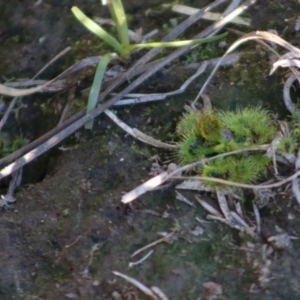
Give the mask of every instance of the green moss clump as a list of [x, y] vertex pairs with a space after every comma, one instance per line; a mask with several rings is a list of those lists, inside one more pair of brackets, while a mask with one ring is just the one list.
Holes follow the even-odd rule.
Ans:
[[[213, 161], [204, 167], [202, 171], [202, 176], [209, 177], [213, 177], [231, 181], [235, 182], [246, 183], [252, 183], [258, 180], [260, 176], [264, 175], [270, 160], [269, 158], [260, 153], [256, 153], [245, 157], [232, 157], [234, 156], [217, 159]], [[221, 185], [214, 182], [209, 182], [210, 184], [215, 185]]]
[[293, 153], [298, 149], [298, 143], [295, 137], [293, 136], [286, 136], [281, 139], [280, 140], [278, 146], [278, 151], [284, 153], [288, 154]]
[[[277, 130], [276, 122], [271, 117], [269, 112], [259, 107], [254, 108], [238, 109], [235, 111], [217, 111], [208, 109], [198, 112], [191, 112], [183, 116], [177, 127], [177, 132], [180, 136], [179, 149], [178, 153], [180, 164], [191, 163], [202, 159], [208, 157], [231, 151], [259, 145], [271, 142]], [[208, 177], [215, 177], [242, 183], [254, 183], [262, 174], [266, 172], [270, 159], [265, 156], [261, 153], [249, 153], [241, 155], [216, 160], [203, 167], [201, 175]], [[294, 145], [292, 142], [290, 146], [290, 151], [294, 151]]]
[[243, 146], [252, 145], [257, 145], [265, 143], [271, 141], [275, 134], [277, 130], [275, 123], [271, 118], [268, 112], [260, 107], [254, 108], [239, 109], [233, 112], [232, 111], [220, 112], [220, 118], [222, 123], [224, 127], [233, 132], [236, 141], [245, 145]]

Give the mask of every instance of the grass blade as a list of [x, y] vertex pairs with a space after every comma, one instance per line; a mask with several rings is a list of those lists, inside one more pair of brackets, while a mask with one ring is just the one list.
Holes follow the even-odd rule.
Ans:
[[226, 33], [215, 36], [206, 38], [191, 40], [178, 41], [164, 42], [160, 42], [146, 43], [130, 45], [129, 48], [130, 50], [138, 48], [150, 48], [169, 47], [180, 47], [198, 45], [205, 43], [207, 43], [218, 40], [226, 36], [228, 34]]
[[85, 15], [78, 7], [74, 6], [71, 10], [77, 19], [90, 31], [99, 37], [115, 49], [118, 53], [123, 54], [125, 51], [124, 47], [112, 36], [96, 23]]
[[[113, 53], [109, 53], [104, 55], [98, 64], [95, 75], [93, 81], [88, 100], [87, 109], [86, 113], [90, 113], [93, 109], [94, 110], [96, 106], [99, 93], [101, 89], [102, 82], [105, 71], [108, 64], [112, 59], [116, 57], [116, 54]], [[93, 120], [91, 120], [85, 124], [85, 128], [88, 129], [92, 129], [93, 125]]]
[[112, 0], [108, 5], [111, 15], [113, 19], [118, 32], [119, 38], [123, 47], [125, 48], [129, 46], [130, 43], [129, 38], [127, 21], [126, 16], [121, 0]]

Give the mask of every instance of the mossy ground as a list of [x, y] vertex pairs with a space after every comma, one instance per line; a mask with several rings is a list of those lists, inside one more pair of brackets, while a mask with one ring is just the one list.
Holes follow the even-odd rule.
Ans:
[[[205, 219], [206, 213], [199, 206], [195, 209], [176, 201], [174, 189], [150, 193], [140, 199], [131, 207], [120, 206], [120, 198], [123, 192], [131, 189], [147, 178], [150, 167], [149, 156], [159, 153], [127, 137], [101, 116], [94, 138], [73, 151], [64, 153], [59, 160], [51, 161], [51, 171], [43, 182], [23, 187], [18, 194], [14, 209], [1, 212], [0, 225], [1, 256], [0, 263], [0, 299], [61, 299], [74, 296], [83, 299], [111, 299], [113, 290], [123, 294], [123, 299], [128, 299], [136, 290], [122, 280], [116, 280], [111, 271], [115, 270], [129, 274], [148, 285], [157, 285], [172, 299], [202, 299], [204, 294], [202, 284], [207, 281], [213, 281], [223, 285], [222, 299], [299, 299], [299, 241], [294, 239], [290, 248], [274, 252], [270, 257], [270, 281], [259, 287], [259, 280], [264, 264], [262, 253], [268, 237], [277, 233], [276, 229], [280, 228], [292, 235], [299, 236], [299, 208], [288, 194], [278, 191], [274, 200], [261, 212], [263, 233], [259, 241], [252, 241], [255, 245], [254, 257], [250, 257], [244, 246], [249, 239], [217, 222], [204, 223], [204, 233], [198, 237], [190, 233], [199, 225], [195, 217]], [[1, 33], [1, 73], [8, 77], [31, 77], [47, 62], [66, 46], [84, 38], [88, 41], [80, 43], [81, 57], [87, 57], [87, 52], [94, 55], [98, 46], [87, 48], [90, 36], [68, 13], [73, 1], [43, 1], [38, 8], [26, 1], [7, 1], [0, 15]], [[231, 109], [259, 104], [284, 118], [286, 113], [282, 102], [281, 74], [269, 77], [268, 54], [253, 43], [248, 49], [252, 52], [243, 58], [238, 66], [221, 71], [209, 88], [213, 106], [218, 109]], [[141, 107], [132, 107], [118, 112], [126, 122], [164, 141], [176, 141], [175, 127], [183, 111], [182, 106], [193, 99], [207, 76], [203, 76], [191, 86], [188, 93], [170, 100]], [[298, 16], [298, 2], [280, 0], [286, 9], [280, 11], [270, 6], [272, 1], [258, 3], [250, 12], [255, 24], [273, 22], [281, 35], [285, 33], [290, 42], [296, 42], [298, 36], [294, 32], [292, 19]], [[134, 251], [159, 237], [157, 232], [173, 230], [175, 221], [180, 226], [179, 239], [171, 244], [163, 244], [156, 247], [153, 255], [142, 265], [128, 269], [129, 257]], [[139, 0], [124, 4], [136, 18], [133, 24], [136, 28], [148, 26], [151, 18], [151, 29], [165, 21], [162, 14], [155, 14], [162, 1], [153, 1], [153, 10], [147, 18]], [[171, 77], [165, 77], [163, 71], [145, 85], [145, 90], [157, 92], [176, 88], [190, 74], [174, 71]], [[28, 125], [34, 133], [44, 126], [46, 118], [38, 122], [31, 119], [37, 114], [25, 112], [21, 122], [14, 122], [24, 130]], [[61, 60], [42, 77], [51, 78], [74, 62], [73, 54]], [[66, 93], [57, 95], [23, 99], [26, 104], [35, 102], [39, 105], [48, 101], [57, 107], [56, 99], [66, 99]], [[89, 15], [105, 16], [98, 3], [76, 2]], [[145, 209], [156, 211], [161, 215], [167, 211], [167, 219], [149, 215]], [[163, 160], [175, 159], [175, 153], [159, 152]], [[97, 245], [88, 273], [84, 273], [89, 263], [91, 250]], [[196, 32], [208, 25], [204, 22], [193, 27]], [[81, 88], [83, 78], [79, 75], [73, 80]], [[216, 205], [215, 199], [200, 195], [212, 204]], [[269, 25], [265, 24], [252, 29], [270, 29]], [[252, 284], [258, 285], [258, 292], [251, 293]], [[192, 201], [194, 193], [185, 193]], [[41, 158], [36, 163], [41, 169]]]

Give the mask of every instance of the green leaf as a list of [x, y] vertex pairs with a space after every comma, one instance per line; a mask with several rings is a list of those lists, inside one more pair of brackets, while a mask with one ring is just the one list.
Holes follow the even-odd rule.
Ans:
[[[99, 92], [100, 92], [103, 78], [106, 68], [109, 62], [116, 57], [116, 53], [109, 53], [104, 55], [98, 64], [91, 89], [89, 95], [87, 107], [87, 111], [86, 112], [88, 113], [95, 109], [97, 103]], [[93, 125], [93, 120], [91, 120], [85, 124], [85, 128], [88, 129], [92, 129]]]
[[128, 47], [130, 43], [129, 40], [128, 28], [127, 21], [123, 6], [121, 0], [111, 0], [111, 3], [109, 4], [108, 5], [111, 15], [113, 19], [118, 32], [119, 38], [121, 41], [121, 43], [124, 48]]
[[102, 39], [108, 44], [114, 48], [119, 54], [122, 54], [126, 52], [125, 48], [112, 36], [108, 33], [100, 26], [92, 20], [85, 15], [78, 7], [72, 7], [72, 11], [76, 18], [90, 31]]
[[160, 42], [146, 43], [130, 45], [129, 48], [132, 50], [136, 48], [150, 48], [169, 47], [180, 47], [198, 45], [205, 43], [207, 43], [221, 39], [227, 35], [227, 33], [226, 33], [215, 36], [206, 38], [191, 40], [178, 41], [166, 42]]

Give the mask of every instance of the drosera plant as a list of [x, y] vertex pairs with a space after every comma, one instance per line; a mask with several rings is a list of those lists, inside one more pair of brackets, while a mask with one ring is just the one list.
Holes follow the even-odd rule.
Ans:
[[[177, 128], [177, 132], [180, 136], [178, 155], [181, 164], [193, 163], [202, 159], [224, 153], [249, 147], [262, 145], [271, 142], [277, 130], [276, 122], [272, 119], [270, 113], [260, 107], [240, 109], [233, 111], [219, 111], [211, 109], [205, 109], [201, 111], [192, 112], [185, 114], [178, 124]], [[246, 183], [253, 183], [262, 175], [266, 172], [271, 159], [266, 156], [262, 153], [258, 152], [220, 158], [206, 164], [200, 169], [201, 176], [219, 178], [235, 182]]]
[[[107, 5], [117, 30], [118, 35], [118, 39], [109, 34], [106, 30], [84, 14], [78, 7], [74, 6], [71, 10], [74, 15], [89, 31], [93, 33], [114, 49], [120, 56], [128, 56], [134, 50], [140, 48], [150, 48], [173, 47], [180, 47], [197, 45], [214, 41], [225, 37], [226, 33], [211, 37], [199, 39], [164, 42], [157, 42], [145, 43], [131, 44], [129, 38], [129, 33], [126, 15], [121, 0], [102, 0], [102, 5]], [[109, 53], [103, 56], [98, 65], [96, 71], [89, 96], [87, 107], [87, 113], [91, 112], [96, 106], [105, 70], [110, 61], [118, 55]], [[93, 125], [93, 119], [85, 125], [85, 129], [92, 129]]]

